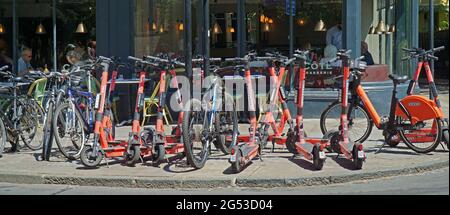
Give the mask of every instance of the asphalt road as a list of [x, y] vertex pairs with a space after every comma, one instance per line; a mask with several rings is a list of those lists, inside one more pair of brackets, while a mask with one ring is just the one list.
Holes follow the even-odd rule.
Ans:
[[215, 189], [172, 190], [156, 190], [142, 189], [120, 188], [92, 187], [67, 186], [59, 185], [28, 185], [18, 184], [0, 183], [0, 195], [102, 195], [326, 195], [423, 195], [449, 195], [449, 168], [438, 170], [417, 175], [404, 176], [368, 181], [363, 181], [345, 184], [341, 184], [329, 186], [303, 187], [298, 188], [266, 189], [231, 188]]

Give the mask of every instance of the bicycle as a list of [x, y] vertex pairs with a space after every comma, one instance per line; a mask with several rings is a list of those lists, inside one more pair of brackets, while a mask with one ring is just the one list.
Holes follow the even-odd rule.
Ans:
[[[397, 88], [399, 84], [405, 83], [409, 80], [407, 76], [401, 77], [394, 75], [388, 76], [393, 82], [393, 92], [391, 100], [390, 114], [386, 117], [380, 117], [378, 113], [361, 85], [361, 78], [363, 74], [362, 69], [355, 69], [350, 74], [352, 78], [349, 85], [351, 96], [349, 100], [348, 112], [346, 116], [349, 120], [347, 125], [350, 132], [356, 129], [365, 131], [366, 134], [361, 139], [366, 140], [370, 134], [374, 126], [383, 131], [385, 142], [378, 151], [379, 152], [383, 149], [386, 144], [395, 146], [402, 140], [409, 148], [418, 153], [428, 153], [434, 151], [440, 143], [442, 137], [443, 117], [442, 111], [433, 100], [430, 100], [422, 96], [410, 95], [401, 100], [397, 98]], [[329, 124], [323, 122], [335, 121], [337, 116], [329, 114], [334, 107], [342, 102], [338, 101], [325, 110], [321, 118], [321, 126], [329, 133]], [[365, 127], [356, 128], [353, 123], [356, 109], [364, 113], [362, 121], [370, 122]]]
[[[57, 98], [57, 104], [52, 122], [54, 136], [60, 152], [69, 160], [75, 160], [79, 158], [81, 150], [93, 132], [95, 111], [94, 108], [94, 103], [95, 97], [92, 91], [90, 81], [92, 78], [91, 71], [96, 68], [96, 63], [89, 63], [82, 66], [75, 66], [69, 73], [68, 80], [64, 86], [59, 91]], [[87, 80], [87, 91], [81, 84], [82, 80]], [[68, 140], [65, 139], [67, 136]]]
[[[185, 152], [188, 161], [191, 166], [197, 169], [203, 168], [210, 154], [211, 147], [212, 143], [225, 154], [229, 154], [237, 142], [238, 130], [238, 119], [236, 107], [233, 97], [225, 92], [222, 82], [223, 72], [227, 72], [227, 68], [223, 69], [217, 68], [212, 71], [213, 76], [210, 84], [203, 93], [203, 98], [200, 102], [198, 99], [192, 99], [186, 107], [188, 108], [184, 113], [184, 118], [182, 128]], [[216, 59], [212, 57], [211, 62], [221, 62], [220, 58]], [[193, 62], [200, 63], [205, 59], [194, 59]]]
[[[33, 99], [25, 95], [19, 95], [19, 87], [31, 85], [29, 81], [26, 77], [16, 77], [9, 71], [4, 68], [0, 71], [0, 75], [4, 78], [8, 80], [8, 83], [1, 83], [0, 88], [5, 89], [5, 94], [1, 94], [0, 97], [2, 99], [0, 111], [0, 118], [2, 118], [2, 127], [4, 127], [6, 135], [6, 140], [12, 145], [11, 152], [17, 152], [23, 146], [20, 146], [19, 137], [27, 147], [32, 150], [39, 150], [42, 146], [42, 142], [38, 141], [33, 141], [38, 131], [39, 123], [39, 118], [42, 114], [39, 111], [39, 104]], [[0, 153], [3, 153], [6, 142], [4, 140], [2, 144]]]

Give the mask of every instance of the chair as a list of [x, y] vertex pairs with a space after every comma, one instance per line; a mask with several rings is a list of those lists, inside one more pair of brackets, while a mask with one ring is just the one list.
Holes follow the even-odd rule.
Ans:
[[43, 79], [39, 79], [34, 82], [33, 83], [30, 87], [27, 94], [30, 97], [34, 98], [41, 107], [43, 107], [43, 103], [45, 95], [45, 92], [47, 84], [47, 78], [41, 78]]

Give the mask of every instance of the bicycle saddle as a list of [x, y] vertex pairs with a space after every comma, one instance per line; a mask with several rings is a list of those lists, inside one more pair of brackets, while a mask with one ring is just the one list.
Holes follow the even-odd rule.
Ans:
[[397, 75], [393, 74], [391, 74], [390, 76], [389, 74], [389, 78], [395, 82], [396, 83], [403, 84], [401, 83], [406, 83], [409, 79], [409, 77], [407, 76], [403, 76], [401, 77]]

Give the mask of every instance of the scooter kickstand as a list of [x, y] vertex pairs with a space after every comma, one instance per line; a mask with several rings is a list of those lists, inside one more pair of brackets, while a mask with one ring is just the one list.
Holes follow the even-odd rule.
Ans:
[[384, 148], [386, 146], [386, 142], [384, 143], [383, 144], [375, 153], [376, 154], [382, 153], [381, 152]]

